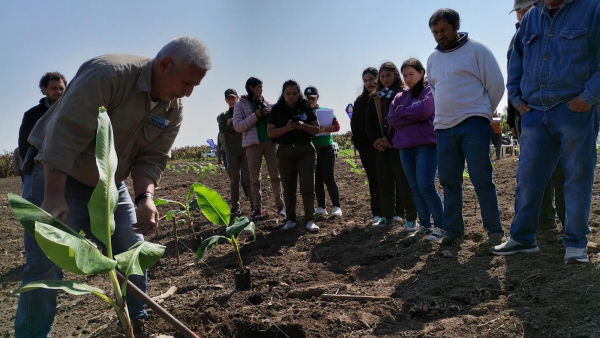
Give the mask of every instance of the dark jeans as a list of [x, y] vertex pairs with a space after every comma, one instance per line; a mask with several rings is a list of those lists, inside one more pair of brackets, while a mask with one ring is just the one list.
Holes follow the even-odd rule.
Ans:
[[237, 150], [228, 150], [226, 157], [228, 159], [230, 172], [228, 169], [230, 180], [231, 204], [232, 208], [239, 208], [239, 191], [240, 181], [243, 188], [245, 194], [248, 196], [245, 186], [250, 184], [249, 175], [241, 176], [239, 172], [249, 171], [248, 166], [248, 162], [246, 158], [246, 153], [245, 149], [241, 149]]
[[564, 188], [566, 211], [565, 218], [563, 245], [567, 247], [585, 248], [588, 242], [587, 235], [591, 232], [588, 223], [590, 214], [593, 184], [597, 158], [595, 139], [597, 134], [597, 107], [593, 106], [588, 112], [580, 113], [571, 111], [566, 101], [547, 111], [532, 110], [522, 117], [521, 154], [517, 171], [517, 183], [515, 199], [515, 218], [511, 226], [511, 237], [518, 242], [524, 244], [532, 244], [536, 242], [536, 235], [539, 225], [539, 217], [544, 191], [559, 161], [563, 166], [565, 181]]
[[431, 217], [433, 217], [435, 227], [443, 229], [443, 207], [441, 198], [435, 186], [435, 178], [437, 170], [437, 157], [436, 145], [416, 147], [399, 150], [403, 168], [412, 191], [421, 226], [427, 228], [431, 228]]
[[391, 219], [395, 216], [405, 217], [409, 221], [415, 221], [417, 216], [416, 209], [411, 190], [403, 170], [398, 149], [387, 149], [383, 152], [373, 149], [376, 155], [377, 174], [379, 185], [382, 210], [383, 216], [387, 219]]
[[366, 173], [369, 184], [369, 188], [372, 216], [382, 216], [381, 202], [380, 195], [379, 186], [379, 182], [377, 176], [376, 158], [375, 154], [376, 150], [372, 146], [368, 145], [359, 145], [357, 148], [361, 161]]
[[317, 207], [326, 208], [325, 193], [325, 189], [324, 185], [326, 185], [332, 202], [332, 207], [340, 207], [339, 189], [335, 179], [335, 161], [336, 159], [333, 146], [326, 147], [317, 149], [317, 159], [315, 175], [315, 190], [317, 202]]
[[[542, 204], [539, 219], [541, 223], [550, 221], [554, 222], [557, 215], [564, 228], [565, 222], [565, 209], [566, 211], [564, 190], [565, 178], [564, 170], [560, 162], [559, 162], [556, 167], [549, 182], [545, 189], [542, 201]], [[554, 200], [555, 207], [553, 204]]]
[[462, 216], [463, 200], [463, 174], [466, 159], [471, 181], [475, 189], [480, 207], [483, 224], [489, 235], [497, 233], [504, 234], [501, 223], [496, 189], [493, 179], [492, 167], [489, 157], [490, 128], [488, 119], [480, 117], [471, 117], [454, 127], [447, 129], [437, 129], [437, 147], [439, 178], [441, 184], [444, 188], [444, 228], [448, 237], [456, 239], [464, 236], [464, 221]]
[[492, 129], [491, 132], [491, 139], [495, 149], [496, 157], [499, 158], [501, 154], [502, 138], [502, 134], [495, 134]]
[[224, 167], [229, 176], [228, 166], [227, 157], [227, 152], [224, 150], [223, 149], [220, 153], [221, 155], [221, 159]]
[[311, 142], [299, 146], [285, 145], [279, 145], [276, 153], [277, 163], [282, 184], [284, 201], [288, 220], [296, 222], [297, 218], [296, 211], [296, 190], [299, 179], [300, 191], [303, 200], [304, 212], [304, 222], [314, 221], [315, 178], [316, 156], [316, 150]]

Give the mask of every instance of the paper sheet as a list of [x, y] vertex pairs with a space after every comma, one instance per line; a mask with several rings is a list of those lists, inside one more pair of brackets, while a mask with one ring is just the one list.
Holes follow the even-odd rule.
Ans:
[[[334, 111], [331, 109], [317, 109], [316, 113], [319, 123], [319, 125], [324, 126], [331, 126], [333, 121], [333, 115]], [[328, 132], [321, 132], [323, 133], [316, 134], [316, 136], [320, 136], [329, 135], [332, 133]]]

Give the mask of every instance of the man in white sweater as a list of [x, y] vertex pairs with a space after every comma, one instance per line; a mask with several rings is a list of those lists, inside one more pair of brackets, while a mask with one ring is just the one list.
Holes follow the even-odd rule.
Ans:
[[489, 156], [490, 128], [493, 113], [497, 107], [504, 93], [504, 81], [498, 63], [489, 49], [483, 45], [469, 38], [467, 33], [459, 33], [460, 23], [459, 13], [451, 9], [439, 9], [430, 19], [429, 26], [438, 45], [427, 61], [427, 73], [436, 106], [434, 124], [437, 135], [437, 152], [440, 184], [444, 187], [444, 226], [445, 234], [441, 245], [451, 245], [460, 241], [464, 235], [464, 222], [462, 216], [463, 173], [466, 159], [468, 166], [468, 172], [479, 201], [483, 224], [488, 233], [487, 246], [498, 245], [504, 240], [504, 233], [500, 220], [496, 188], [492, 178], [492, 167]]

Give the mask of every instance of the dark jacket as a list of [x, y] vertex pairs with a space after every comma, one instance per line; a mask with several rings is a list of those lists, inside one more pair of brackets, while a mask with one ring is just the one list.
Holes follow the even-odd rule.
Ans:
[[21, 126], [20, 126], [18, 143], [19, 153], [23, 160], [31, 144], [27, 140], [29, 136], [35, 125], [42, 116], [48, 111], [49, 107], [46, 103], [46, 97], [40, 99], [39, 104], [33, 107], [26, 112], [24, 114]]
[[354, 103], [353, 108], [353, 112], [351, 122], [352, 139], [354, 143], [357, 148], [367, 145], [371, 144], [366, 133], [366, 127], [365, 129], [366, 120], [366, 116], [368, 108], [370, 97], [369, 95], [361, 94]]
[[387, 117], [389, 112], [389, 108], [395, 96], [393, 94], [391, 98], [381, 98], [376, 94], [372, 94], [369, 102], [366, 117], [365, 129], [368, 137], [369, 143], [372, 147], [376, 140], [385, 136], [391, 144], [395, 133], [395, 129], [391, 127], [387, 121]]
[[222, 113], [218, 116], [219, 131], [224, 134], [225, 141], [225, 145], [227, 150], [238, 150], [243, 149], [242, 142], [242, 133], [238, 133], [234, 128], [233, 123], [227, 125], [227, 120], [230, 119], [233, 121], [233, 108], [231, 108], [227, 111]]
[[[508, 101], [507, 112], [507, 123], [511, 129], [515, 127], [515, 123], [516, 117], [520, 115], [509, 99]], [[514, 42], [517, 35], [517, 33], [514, 34], [512, 38], [509, 47], [507, 57], [508, 63], [510, 63], [510, 60], [514, 45]], [[517, 32], [520, 26], [520, 23], [516, 23]]]

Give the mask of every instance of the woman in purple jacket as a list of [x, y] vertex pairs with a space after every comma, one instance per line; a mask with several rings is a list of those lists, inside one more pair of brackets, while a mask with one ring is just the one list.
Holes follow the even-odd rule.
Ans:
[[[425, 77], [425, 69], [419, 60], [412, 58], [402, 64], [401, 71], [407, 86], [399, 93], [395, 97], [390, 107], [388, 118], [389, 123], [396, 131], [393, 140], [394, 147], [400, 149], [400, 155], [405, 173], [412, 191], [420, 221], [420, 228], [413, 236], [422, 236], [429, 234], [428, 241], [440, 241], [443, 236], [443, 208], [441, 198], [435, 187], [435, 177], [437, 169], [436, 135], [433, 124], [435, 109], [433, 95]], [[430, 214], [434, 222], [434, 228], [432, 232]]]

